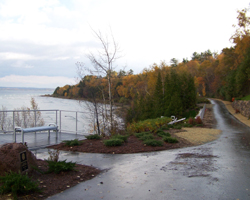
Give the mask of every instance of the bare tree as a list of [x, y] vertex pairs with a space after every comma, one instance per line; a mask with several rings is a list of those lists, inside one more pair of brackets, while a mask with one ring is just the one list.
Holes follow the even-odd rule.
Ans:
[[[112, 133], [114, 126], [113, 105], [113, 96], [111, 88], [112, 86], [112, 72], [113, 72], [115, 68], [114, 64], [117, 59], [120, 58], [119, 55], [119, 47], [113, 36], [112, 31], [110, 31], [111, 33], [109, 38], [108, 35], [104, 35], [99, 31], [97, 32], [92, 29], [94, 33], [94, 34], [100, 43], [101, 47], [99, 51], [98, 49], [96, 53], [90, 52], [87, 56], [87, 57], [91, 62], [93, 66], [93, 68], [84, 69], [87, 70], [93, 74], [95, 74], [99, 76], [102, 75], [106, 77], [108, 82], [108, 99], [109, 109], [109, 113], [107, 116], [107, 109], [105, 99], [104, 95], [103, 97], [103, 101], [104, 99], [106, 117], [108, 116], [110, 126], [110, 130]], [[79, 66], [85, 66], [80, 64], [82, 63], [77, 63], [78, 67], [78, 72], [79, 70]]]

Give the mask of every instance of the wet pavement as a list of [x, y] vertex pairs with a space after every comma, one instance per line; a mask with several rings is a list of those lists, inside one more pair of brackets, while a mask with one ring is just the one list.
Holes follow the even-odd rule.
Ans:
[[[222, 102], [213, 100], [214, 107], [214, 111], [218, 129], [222, 130], [222, 134], [218, 140], [199, 146], [158, 152], [131, 154], [120, 155], [104, 154], [79, 153], [61, 152], [60, 157], [61, 160], [73, 161], [80, 164], [91, 165], [104, 170], [100, 175], [88, 181], [79, 184], [59, 194], [50, 197], [51, 200], [72, 199], [104, 199], [108, 200], [115, 199], [166, 199], [170, 200], [174, 199], [183, 200], [192, 199], [196, 200], [205, 199], [237, 199], [241, 200], [250, 199], [250, 172], [249, 168], [250, 164], [250, 128], [243, 124], [232, 116], [227, 110]], [[38, 158], [48, 158], [48, 149], [39, 149], [34, 152]]]
[[[77, 139], [81, 140], [86, 139], [84, 135], [69, 133], [58, 133], [58, 137], [56, 137], [56, 133], [53, 131], [51, 131], [50, 136], [49, 138], [47, 130], [46, 132], [41, 132], [33, 133], [35, 132], [29, 133], [25, 133], [24, 136], [24, 140], [28, 146], [28, 147], [30, 150], [43, 148], [44, 147], [56, 144], [58, 144], [65, 140], [70, 140]], [[5, 134], [0, 134], [0, 146], [3, 144], [8, 143], [12, 143], [14, 140], [13, 133], [9, 133]], [[16, 136], [16, 141], [17, 143], [22, 142], [21, 134], [19, 131]]]

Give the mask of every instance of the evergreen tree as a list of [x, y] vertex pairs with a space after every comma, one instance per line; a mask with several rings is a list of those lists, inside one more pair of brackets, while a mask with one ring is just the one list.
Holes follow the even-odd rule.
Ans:
[[250, 47], [247, 51], [247, 52], [243, 61], [240, 65], [236, 72], [235, 83], [236, 81], [236, 89], [238, 96], [244, 96], [249, 94], [250, 92]]
[[168, 113], [167, 113], [171, 98], [171, 92], [170, 79], [170, 75], [168, 74], [167, 73], [165, 77], [164, 88], [164, 101], [163, 105], [164, 113], [165, 116], [168, 116]]
[[156, 84], [155, 88], [154, 97], [154, 117], [156, 118], [161, 116], [164, 115], [164, 111], [163, 106], [164, 105], [163, 100], [164, 102], [163, 93], [163, 88], [161, 76], [160, 72], [159, 71]]

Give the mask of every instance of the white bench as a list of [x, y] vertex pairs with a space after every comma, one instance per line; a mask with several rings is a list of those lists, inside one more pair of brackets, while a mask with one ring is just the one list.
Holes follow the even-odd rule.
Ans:
[[16, 132], [21, 132], [22, 138], [22, 142], [24, 145], [24, 133], [34, 132], [47, 131], [48, 131], [48, 139], [50, 136], [50, 131], [53, 130], [51, 131], [56, 131], [56, 139], [58, 136], [58, 126], [56, 124], [52, 123], [48, 124], [48, 126], [44, 126], [36, 127], [26, 128], [16, 127], [14, 130], [14, 141], [16, 144]]

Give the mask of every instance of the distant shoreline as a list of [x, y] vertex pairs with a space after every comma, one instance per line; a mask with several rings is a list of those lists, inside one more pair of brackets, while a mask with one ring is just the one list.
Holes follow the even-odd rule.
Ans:
[[10, 89], [15, 90], [22, 89], [37, 90], [56, 90], [53, 88], [42, 88], [28, 87], [1, 87], [0, 85], [0, 89]]

